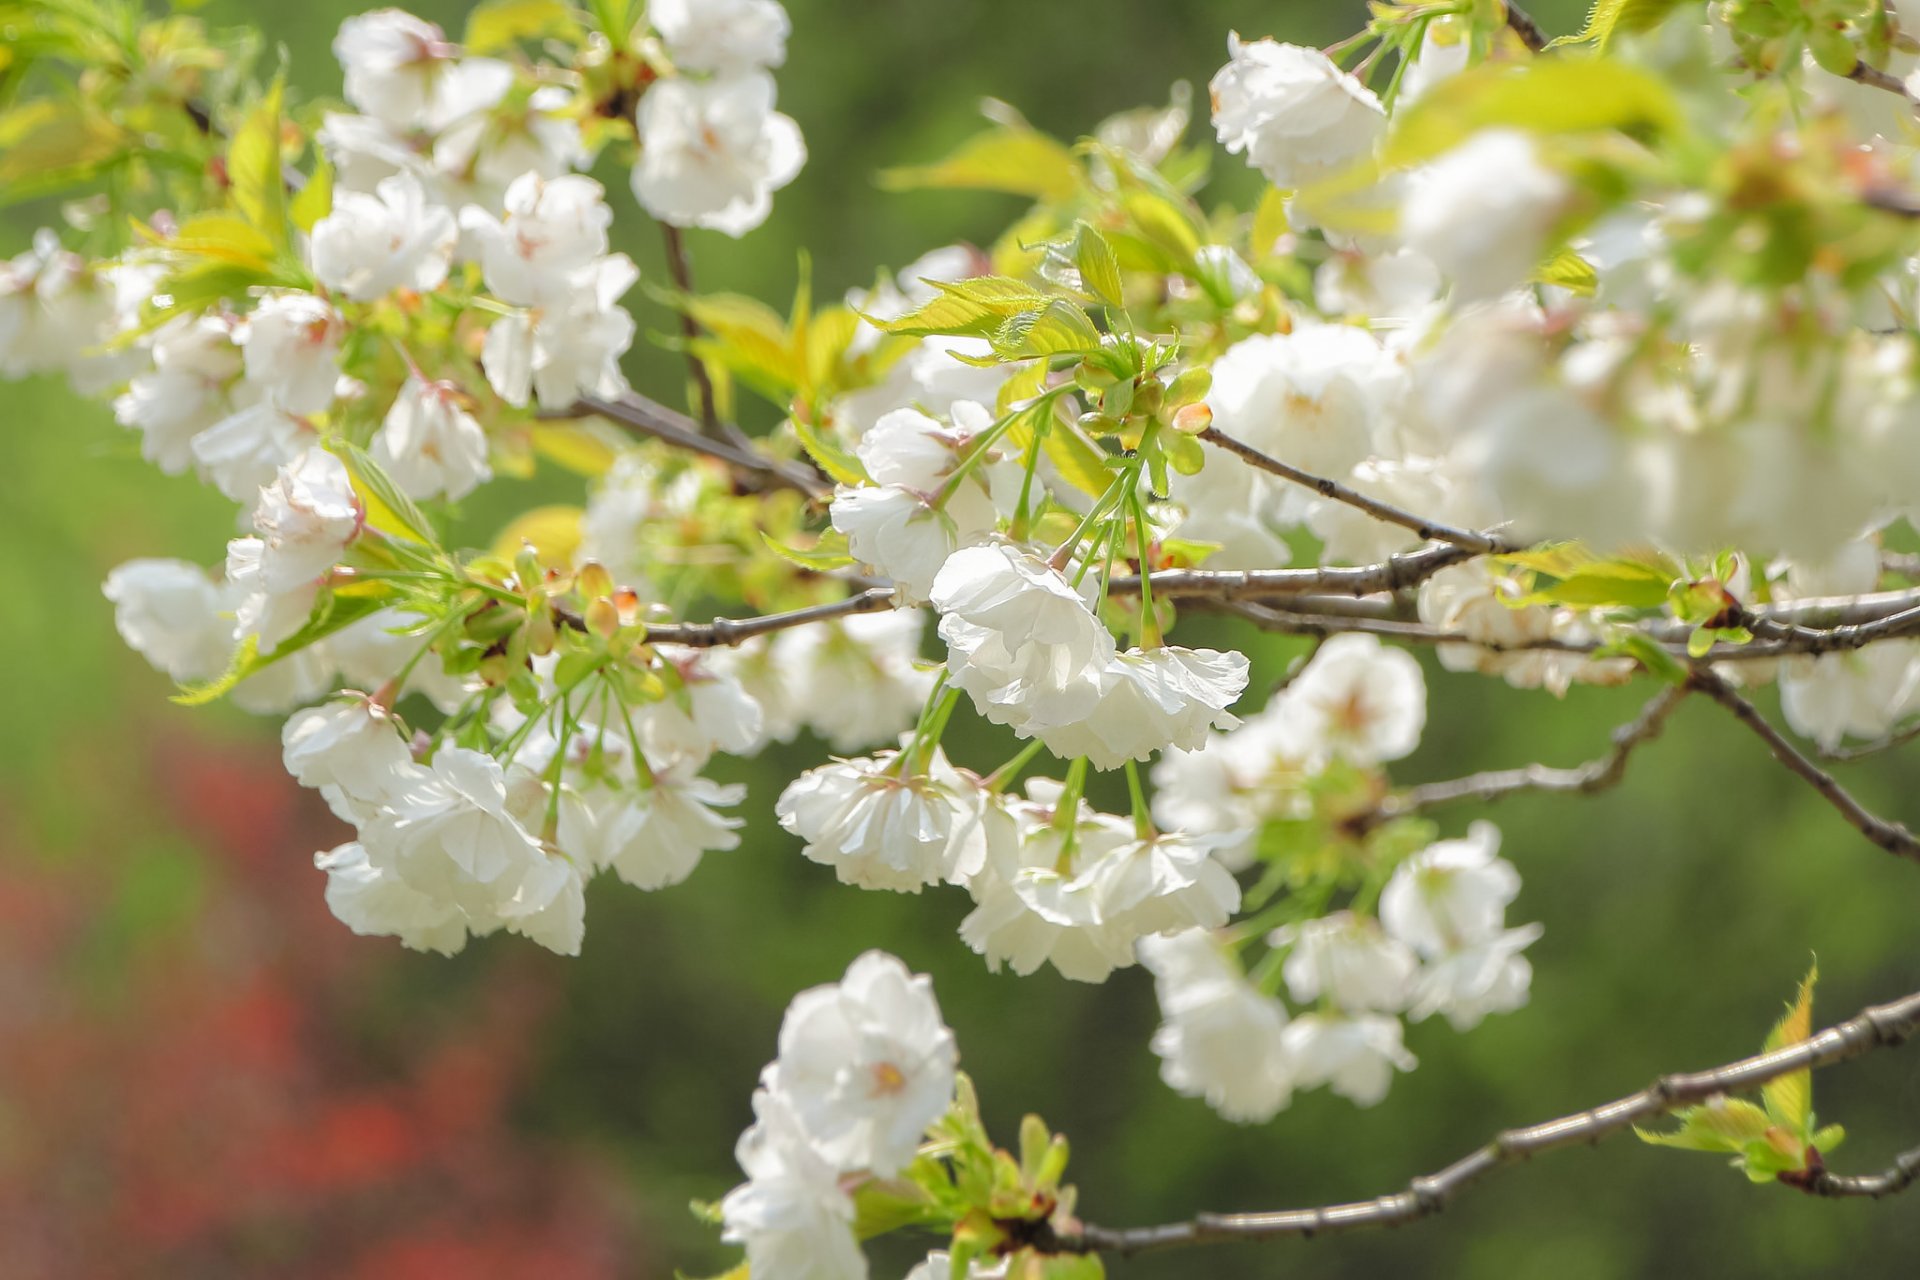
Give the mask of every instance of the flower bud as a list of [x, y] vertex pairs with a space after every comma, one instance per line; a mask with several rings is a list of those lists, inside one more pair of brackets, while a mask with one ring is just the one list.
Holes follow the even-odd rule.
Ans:
[[1205, 400], [1180, 407], [1173, 416], [1172, 425], [1175, 430], [1191, 435], [1201, 434], [1212, 425], [1212, 412]]
[[575, 576], [575, 585], [583, 597], [590, 599], [607, 596], [613, 591], [615, 585], [609, 571], [597, 561], [587, 560], [581, 566]]
[[1211, 370], [1199, 366], [1185, 370], [1175, 377], [1167, 389], [1166, 403], [1172, 407], [1179, 408], [1203, 401], [1211, 390], [1212, 376]]

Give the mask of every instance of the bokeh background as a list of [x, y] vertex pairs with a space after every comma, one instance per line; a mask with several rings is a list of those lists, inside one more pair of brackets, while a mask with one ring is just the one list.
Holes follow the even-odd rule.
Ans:
[[[1462, 1036], [1435, 1022], [1410, 1029], [1422, 1066], [1371, 1111], [1316, 1091], [1266, 1126], [1239, 1129], [1161, 1086], [1147, 1040], [1157, 1019], [1147, 975], [1125, 970], [1101, 987], [992, 975], [956, 938], [962, 894], [872, 895], [839, 885], [771, 821], [779, 786], [825, 753], [810, 741], [720, 769], [751, 784], [745, 844], [671, 891], [643, 895], [607, 879], [590, 893], [586, 954], [568, 961], [502, 936], [449, 961], [350, 935], [326, 914], [310, 854], [342, 838], [335, 822], [279, 768], [276, 724], [168, 704], [165, 682], [119, 644], [97, 585], [111, 565], [140, 554], [217, 560], [232, 517], [215, 493], [147, 469], [106, 410], [47, 380], [0, 389], [0, 1035], [0, 1277], [548, 1279], [709, 1274], [732, 1261], [686, 1207], [735, 1181], [731, 1152], [787, 999], [877, 945], [932, 974], [993, 1128], [1009, 1142], [1026, 1110], [1071, 1135], [1084, 1212], [1109, 1225], [1371, 1195], [1451, 1160], [1501, 1126], [1553, 1116], [1639, 1087], [1660, 1070], [1707, 1065], [1752, 1050], [1816, 951], [1822, 1022], [1920, 986], [1920, 880], [1859, 838], [1712, 706], [1686, 706], [1616, 791], [1592, 798], [1514, 798], [1492, 812], [1527, 883], [1512, 919], [1544, 921], [1531, 1007]], [[881, 195], [871, 176], [884, 165], [933, 158], [978, 126], [977, 99], [993, 94], [1067, 137], [1186, 78], [1203, 91], [1230, 30], [1324, 44], [1358, 26], [1360, 5], [1284, 0], [788, 0], [796, 26], [780, 98], [806, 131], [813, 158], [766, 226], [743, 241], [693, 234], [701, 284], [786, 299], [804, 247], [823, 294], [862, 284], [942, 242], [991, 239], [1016, 206], [993, 196]], [[1115, 1262], [1125, 1280], [1195, 1276], [1912, 1276], [1920, 1253], [1920, 1200], [1826, 1203], [1747, 1183], [1709, 1157], [1650, 1149], [1626, 1138], [1500, 1175], [1438, 1219], [1397, 1232]], [[1395, 773], [1408, 782], [1536, 759], [1568, 764], [1598, 753], [1637, 693], [1576, 691], [1562, 702], [1428, 666], [1433, 709], [1423, 749]], [[1853, 1132], [1835, 1164], [1864, 1170], [1920, 1140], [1920, 1050], [1822, 1073], [1818, 1109]], [[297, 86], [338, 92], [328, 41], [357, 3], [213, 0], [210, 22], [255, 22], [286, 47]], [[1920, 819], [1910, 760], [1896, 755], [1846, 775], [1873, 806]], [[578, 496], [565, 477], [544, 477], [473, 504], [475, 537], [525, 502]], [[1216, 633], [1256, 654], [1256, 688], [1299, 650], [1279, 638]], [[636, 349], [635, 383], [671, 399], [682, 383], [671, 357]], [[619, 245], [662, 279], [652, 228], [629, 215]], [[45, 209], [5, 212], [0, 252], [18, 252]], [[901, 1274], [925, 1242], [875, 1248], [875, 1277]], [[1252, 178], [1222, 154], [1216, 188], [1245, 207]], [[1000, 744], [966, 729], [955, 756], [990, 766]], [[1533, 6], [1550, 30], [1574, 30], [1573, 0]], [[644, 331], [665, 332], [671, 317], [635, 293]], [[458, 31], [463, 6], [430, 2], [416, 7]], [[1450, 833], [1478, 814], [1465, 805], [1441, 815]]]

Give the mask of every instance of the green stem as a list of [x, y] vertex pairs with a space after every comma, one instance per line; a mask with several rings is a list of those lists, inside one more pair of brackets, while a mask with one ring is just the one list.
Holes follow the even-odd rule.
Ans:
[[1125, 769], [1136, 836], [1141, 841], [1151, 840], [1155, 833], [1149, 806], [1144, 793], [1136, 760], [1128, 759], [1125, 765]]
[[1045, 746], [1040, 740], [1036, 739], [1030, 742], [1013, 757], [993, 771], [983, 782], [983, 789], [990, 794], [997, 794], [1016, 778]]

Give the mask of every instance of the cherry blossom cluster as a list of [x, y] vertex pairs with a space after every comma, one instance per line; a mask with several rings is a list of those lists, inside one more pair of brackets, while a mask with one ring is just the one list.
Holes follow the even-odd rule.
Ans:
[[[806, 275], [789, 309], [696, 288], [680, 228], [747, 234], [806, 160], [799, 126], [774, 108], [790, 25], [775, 0], [653, 0], [644, 6], [509, 1], [478, 6], [463, 39], [393, 8], [349, 18], [335, 40], [347, 111], [197, 72], [229, 57], [190, 20], [153, 28], [127, 58], [166, 57], [180, 96], [146, 145], [175, 155], [126, 228], [106, 228], [85, 200], [0, 269], [0, 374], [60, 374], [103, 399], [162, 473], [197, 476], [240, 508], [221, 565], [141, 557], [105, 581], [121, 635], [195, 701], [281, 715], [287, 771], [321, 793], [355, 838], [317, 856], [330, 908], [351, 928], [445, 954], [501, 930], [569, 955], [582, 947], [586, 883], [601, 872], [656, 891], [738, 844], [745, 790], [707, 776], [716, 758], [818, 743], [773, 808], [802, 855], [862, 889], [967, 892], [961, 940], [992, 967], [1097, 982], [1140, 961], [1160, 994], [1163, 1078], [1237, 1121], [1263, 1121], [1318, 1085], [1369, 1106], [1414, 1062], [1405, 1025], [1441, 1015], [1460, 1031], [1525, 1004], [1539, 925], [1509, 926], [1520, 877], [1483, 821], [1451, 839], [1387, 773], [1417, 750], [1428, 714], [1422, 664], [1382, 637], [1433, 644], [1438, 666], [1550, 691], [1655, 678], [1681, 688], [1777, 686], [1786, 723], [1825, 751], [1895, 737], [1920, 714], [1920, 626], [1873, 637], [1823, 626], [1909, 611], [1920, 465], [1919, 214], [1908, 46], [1882, 23], [1826, 14], [1787, 45], [1754, 5], [1606, 17], [1593, 52], [1531, 50], [1501, 4], [1379, 3], [1362, 34], [1327, 51], [1232, 35], [1209, 97], [1213, 137], [1265, 180], [1252, 210], [1203, 206], [1186, 98], [1112, 118], [1070, 148], [996, 105], [988, 132], [893, 183], [1017, 191], [1034, 205], [994, 242], [946, 247], [823, 304]], [[1014, 1160], [986, 1143], [927, 982], [877, 952], [793, 1003], [738, 1154], [748, 1180], [716, 1209], [757, 1275], [863, 1277], [861, 1196], [900, 1195], [955, 1238], [914, 1274], [990, 1276], [1072, 1201], [1043, 1131]], [[523, 511], [477, 548], [453, 543], [461, 503], [489, 482], [547, 466], [580, 474], [582, 501]], [[682, 415], [631, 386], [623, 367], [649, 301], [676, 312], [695, 413]], [[1269, 650], [1223, 621], [1194, 645], [1169, 638], [1201, 609], [1320, 640], [1263, 701], [1247, 694]], [[665, 227], [671, 282], [646, 291], [612, 231], [628, 208]], [[948, 728], [967, 711], [1002, 734], [1004, 756], [962, 761]], [[82, 108], [111, 123], [133, 110], [121, 79], [83, 76]], [[583, 170], [610, 156], [631, 175], [612, 196]], [[1107, 773], [1126, 809], [1096, 807]]]

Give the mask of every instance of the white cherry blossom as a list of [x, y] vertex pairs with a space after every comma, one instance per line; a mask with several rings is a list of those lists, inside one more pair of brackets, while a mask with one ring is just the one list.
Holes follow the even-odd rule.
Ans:
[[113, 405], [118, 422], [141, 432], [141, 454], [166, 474], [179, 474], [194, 464], [193, 437], [228, 415], [231, 408], [226, 391], [242, 372], [242, 358], [234, 339], [234, 320], [219, 312], [174, 320], [155, 334], [151, 350], [152, 368], [135, 375]]
[[1330, 753], [1365, 767], [1406, 757], [1417, 747], [1426, 719], [1426, 689], [1419, 663], [1404, 650], [1385, 646], [1373, 635], [1345, 634], [1329, 638], [1281, 695], [1282, 713], [1298, 719], [1307, 735], [1323, 744]]
[[333, 915], [357, 935], [397, 937], [407, 948], [451, 956], [463, 950], [469, 934], [469, 920], [458, 908], [412, 889], [399, 877], [370, 863], [363, 845], [352, 842], [315, 855], [315, 867], [328, 875], [324, 898]]
[[1394, 1070], [1411, 1071], [1419, 1064], [1416, 1057], [1404, 1048], [1402, 1023], [1396, 1018], [1374, 1013], [1351, 1015], [1315, 1012], [1297, 1018], [1283, 1031], [1283, 1043], [1299, 1088], [1312, 1088], [1323, 1084], [1362, 1107], [1372, 1106], [1384, 1099], [1390, 1087]]
[[286, 723], [282, 731], [283, 760], [289, 773], [304, 787], [338, 787], [345, 795], [356, 800], [378, 801], [395, 781], [410, 772], [412, 756], [389, 711], [364, 695], [350, 695], [339, 700], [297, 711]]
[[1415, 176], [1409, 184], [1401, 216], [1401, 234], [1408, 247], [1432, 260], [1453, 283], [1457, 302], [1487, 298], [1524, 283], [1544, 251], [1547, 234], [1568, 203], [1572, 188], [1567, 178], [1544, 164], [1532, 136], [1515, 129], [1486, 129], [1450, 151]]
[[1293, 1072], [1284, 1039], [1288, 1018], [1282, 1003], [1255, 990], [1206, 930], [1143, 938], [1139, 943], [1139, 960], [1153, 973], [1162, 1020], [1152, 1039], [1152, 1051], [1161, 1058], [1161, 1078], [1179, 1094], [1203, 1098], [1221, 1117], [1240, 1123], [1262, 1123], [1287, 1106], [1293, 1092]]
[[264, 544], [261, 586], [270, 591], [288, 590], [319, 577], [338, 563], [346, 547], [360, 532], [365, 514], [345, 465], [334, 454], [312, 447], [280, 469], [273, 483], [262, 488], [251, 522]]
[[1230, 153], [1241, 154], [1279, 188], [1301, 187], [1368, 154], [1385, 131], [1386, 117], [1375, 94], [1317, 50], [1265, 39], [1248, 42], [1229, 36], [1229, 61], [1210, 82], [1214, 123], [1220, 141]]
[[599, 182], [575, 174], [548, 179], [530, 171], [514, 181], [505, 192], [503, 214], [499, 219], [471, 204], [461, 212], [461, 224], [491, 294], [515, 306], [540, 307], [561, 305], [572, 295], [574, 274], [606, 255], [612, 215]]
[[663, 39], [676, 65], [685, 70], [726, 73], [781, 66], [791, 25], [783, 7], [774, 0], [651, 0], [647, 15]]
[[310, 254], [315, 276], [322, 283], [356, 301], [370, 301], [402, 288], [425, 292], [436, 288], [447, 276], [458, 236], [453, 211], [431, 202], [417, 177], [404, 173], [379, 181], [373, 194], [344, 190], [335, 194], [331, 212], [312, 228]]
[[427, 112], [438, 77], [455, 51], [437, 26], [401, 10], [389, 7], [348, 18], [342, 23], [331, 48], [345, 73], [345, 97], [359, 109], [394, 125], [409, 126], [419, 122]]
[[744, 1245], [752, 1274], [786, 1280], [867, 1280], [868, 1267], [853, 1230], [854, 1206], [851, 1197], [841, 1188], [838, 1169], [819, 1154], [787, 1099], [763, 1088], [753, 1095], [756, 1123], [743, 1134], [736, 1147], [736, 1159], [749, 1180], [728, 1193], [721, 1202], [724, 1241]]
[[1273, 945], [1292, 947], [1281, 970], [1293, 1000], [1308, 1007], [1324, 997], [1348, 1012], [1397, 1012], [1406, 1007], [1412, 995], [1420, 961], [1407, 944], [1384, 933], [1376, 921], [1345, 911], [1279, 929], [1272, 937]]
[[1380, 919], [1387, 932], [1430, 959], [1492, 939], [1502, 928], [1506, 908], [1518, 894], [1521, 879], [1512, 864], [1496, 856], [1501, 834], [1490, 822], [1475, 821], [1464, 838], [1439, 841], [1407, 859], [1392, 875], [1380, 897]]
[[701, 83], [680, 76], [653, 83], [642, 96], [636, 116], [642, 154], [632, 174], [633, 193], [649, 214], [673, 225], [707, 228], [737, 237], [761, 224], [770, 212], [773, 192], [791, 182], [805, 164], [806, 150], [799, 128], [789, 117], [774, 111], [775, 86], [766, 72], [748, 71]]
[[1497, 932], [1493, 936], [1431, 960], [1422, 970], [1408, 1016], [1416, 1022], [1437, 1013], [1444, 1014], [1457, 1031], [1473, 1030], [1487, 1014], [1512, 1012], [1527, 1003], [1532, 974], [1530, 962], [1520, 953], [1540, 937], [1544, 928], [1537, 923]]
[[327, 301], [308, 293], [280, 292], [268, 294], [247, 317], [241, 333], [246, 378], [263, 390], [270, 403], [291, 415], [310, 415], [325, 411], [333, 402], [340, 374], [339, 357], [345, 322]]
[[774, 809], [783, 828], [805, 839], [804, 856], [833, 868], [840, 881], [868, 888], [918, 892], [923, 886], [972, 874], [985, 853], [971, 788], [936, 748], [924, 772], [908, 771], [897, 752], [883, 752], [874, 757], [840, 761], [805, 772], [784, 790]]
[[897, 957], [871, 950], [855, 959], [840, 982], [800, 992], [789, 1006], [780, 1031], [778, 1059], [764, 1072], [764, 1086], [789, 1104], [818, 1151], [838, 1168], [891, 1175], [911, 1161], [926, 1129], [946, 1111], [954, 1094], [957, 1053], [953, 1033], [945, 1026], [928, 977], [911, 974]]
[[409, 497], [424, 498], [443, 496], [457, 501], [492, 476], [487, 435], [467, 407], [472, 401], [458, 385], [445, 381], [429, 382], [415, 372], [403, 383], [368, 449], [374, 459]]

